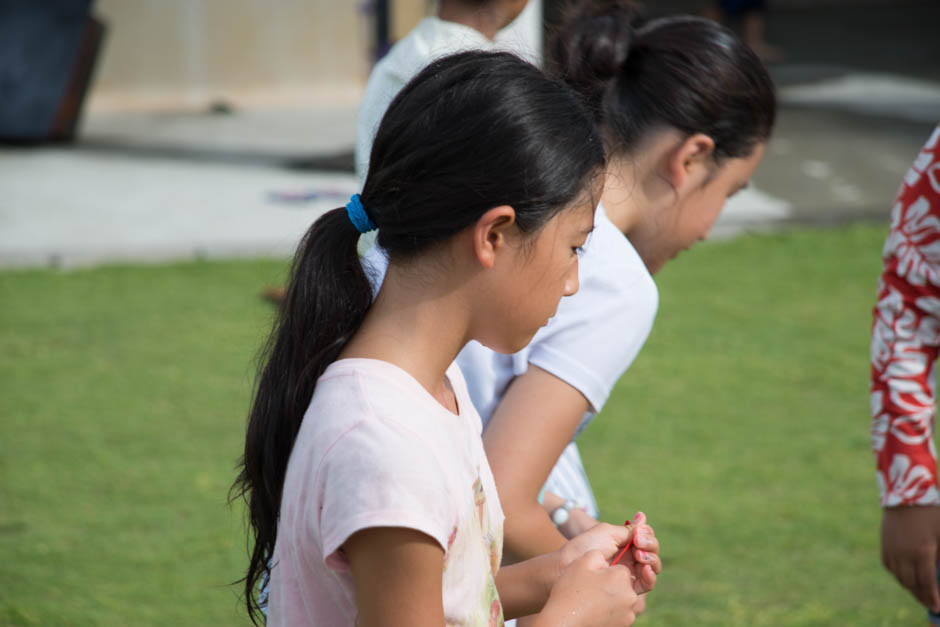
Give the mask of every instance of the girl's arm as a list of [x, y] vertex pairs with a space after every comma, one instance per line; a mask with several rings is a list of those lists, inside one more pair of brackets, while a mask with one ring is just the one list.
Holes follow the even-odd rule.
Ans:
[[357, 624], [363, 627], [377, 626], [390, 627], [400, 626], [441, 627], [444, 623], [442, 576], [445, 552], [433, 538], [417, 530], [405, 528], [378, 527], [362, 530], [352, 535], [342, 546], [350, 564], [354, 580], [359, 618]]
[[545, 509], [538, 503], [538, 495], [554, 465], [573, 436], [582, 417], [589, 408], [588, 402], [578, 390], [548, 372], [530, 364], [527, 372], [515, 378], [508, 388], [483, 434], [484, 445], [494, 476], [505, 515], [504, 550], [512, 561], [524, 560], [557, 550], [565, 544], [566, 538], [554, 525]]
[[[354, 577], [360, 625], [433, 625], [437, 627], [443, 624], [442, 590], [443, 550], [432, 538], [418, 531], [405, 528], [371, 528], [356, 533], [343, 545]], [[572, 560], [559, 550], [530, 560], [501, 568], [494, 577], [505, 617], [512, 618], [539, 613], [549, 599], [553, 587]], [[606, 543], [615, 548], [626, 531], [617, 529], [609, 535], [615, 537]], [[593, 549], [601, 543], [597, 542], [589, 547]], [[418, 616], [423, 622], [415, 622]]]
[[553, 586], [563, 571], [558, 551], [500, 568], [495, 579], [505, 618], [516, 618], [540, 612], [548, 599]]
[[[602, 524], [567, 544], [562, 550], [502, 569], [496, 575], [496, 583], [505, 616], [510, 617], [540, 613], [535, 625], [570, 626], [631, 625], [634, 617], [632, 609], [637, 597], [636, 585], [627, 566], [608, 567], [608, 562], [637, 530]], [[442, 580], [444, 553], [439, 544], [429, 536], [416, 530], [405, 528], [375, 527], [356, 532], [342, 545], [354, 577], [358, 614], [358, 625], [390, 627], [402, 626], [439, 627], [444, 624]], [[654, 566], [647, 566], [650, 578], [643, 572], [640, 579], [655, 583]], [[660, 570], [657, 558], [655, 570]]]

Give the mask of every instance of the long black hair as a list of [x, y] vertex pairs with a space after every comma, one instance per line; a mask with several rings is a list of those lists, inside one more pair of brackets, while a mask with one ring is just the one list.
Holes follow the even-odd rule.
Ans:
[[[587, 195], [604, 164], [603, 144], [581, 99], [560, 81], [550, 79], [531, 65], [508, 53], [465, 52], [433, 62], [402, 89], [388, 108], [375, 138], [361, 200], [367, 214], [378, 228], [378, 244], [388, 253], [390, 264], [414, 257], [475, 223], [484, 212], [498, 205], [513, 206], [520, 231], [534, 234], [556, 213]], [[245, 600], [251, 620], [256, 620], [258, 608], [255, 591], [275, 547], [281, 497], [288, 459], [319, 377], [356, 332], [372, 302], [372, 291], [357, 254], [359, 234], [342, 207], [326, 213], [311, 226], [297, 249], [284, 302], [265, 349], [249, 416], [245, 447], [232, 497], [245, 497], [254, 542], [244, 583]]]
[[603, 134], [609, 155], [631, 154], [650, 132], [664, 128], [673, 128], [687, 134], [704, 133], [715, 141], [714, 159], [748, 156], [757, 144], [767, 141], [775, 121], [776, 99], [772, 80], [757, 55], [729, 29], [705, 18], [678, 15], [646, 22], [637, 5], [626, 0], [586, 0], [575, 6], [557, 31], [550, 46], [549, 67], [555, 73], [587, 98]]

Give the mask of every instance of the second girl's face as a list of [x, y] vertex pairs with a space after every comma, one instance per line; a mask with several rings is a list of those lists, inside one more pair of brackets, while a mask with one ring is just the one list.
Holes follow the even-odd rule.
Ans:
[[518, 238], [513, 247], [512, 256], [502, 279], [500, 319], [495, 321], [498, 330], [489, 346], [500, 352], [509, 353], [518, 351], [525, 347], [536, 333], [555, 313], [562, 297], [572, 295], [578, 291], [578, 259], [580, 251], [593, 227], [595, 204], [586, 197], [580, 205], [558, 212], [532, 239], [524, 240]]
[[651, 273], [655, 273], [673, 258], [707, 236], [721, 212], [727, 199], [745, 187], [763, 157], [765, 145], [759, 143], [748, 157], [729, 159], [722, 164], [706, 183], [693, 190], [665, 210], [650, 218], [651, 223], [641, 230], [631, 241], [643, 259]]

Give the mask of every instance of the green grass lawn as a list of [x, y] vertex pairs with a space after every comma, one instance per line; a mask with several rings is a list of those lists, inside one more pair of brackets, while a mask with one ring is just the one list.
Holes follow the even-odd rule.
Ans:
[[[582, 438], [582, 449], [603, 510], [613, 522], [646, 510], [660, 537], [665, 568], [643, 625], [903, 625], [923, 623], [920, 607], [880, 567], [878, 556], [879, 511], [868, 437], [868, 333], [884, 228], [861, 227], [832, 231], [797, 232], [702, 245], [673, 262], [657, 279], [661, 295], [659, 318], [648, 344], [595, 423]], [[241, 510], [225, 504], [240, 449], [256, 351], [271, 319], [271, 309], [257, 297], [261, 286], [281, 279], [284, 262], [238, 261], [66, 271], [0, 272], [0, 625], [226, 625], [246, 623], [233, 581], [241, 576], [246, 552]]]

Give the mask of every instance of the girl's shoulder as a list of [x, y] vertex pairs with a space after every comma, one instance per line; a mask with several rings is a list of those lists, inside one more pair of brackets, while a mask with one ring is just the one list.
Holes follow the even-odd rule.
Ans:
[[387, 362], [371, 359], [354, 358], [340, 360], [330, 365], [319, 379], [312, 400], [304, 417], [292, 455], [297, 454], [318, 468], [325, 459], [335, 471], [362, 458], [363, 451], [371, 451], [366, 455], [378, 468], [397, 464], [395, 451], [423, 451], [440, 450], [449, 451], [459, 448], [464, 430], [454, 430], [455, 416], [444, 409], [407, 372]]
[[[402, 428], [426, 431], [432, 425], [458, 417], [451, 414], [410, 374], [394, 364], [377, 359], [351, 358], [336, 361], [328, 367], [318, 381], [308, 413], [314, 414], [316, 423], [339, 422], [339, 428], [350, 428], [364, 421], [389, 421], [399, 423]], [[466, 383], [458, 367], [453, 363], [446, 373], [461, 405], [461, 418], [467, 418], [473, 424], [473, 410], [468, 398]]]
[[401, 405], [413, 410], [423, 405], [423, 396], [427, 394], [414, 378], [402, 369], [388, 362], [376, 359], [362, 358], [347, 358], [338, 360], [329, 365], [318, 380], [311, 406], [311, 410], [318, 409], [324, 404], [340, 403], [349, 408], [359, 408], [366, 413], [380, 415], [395, 415]]

